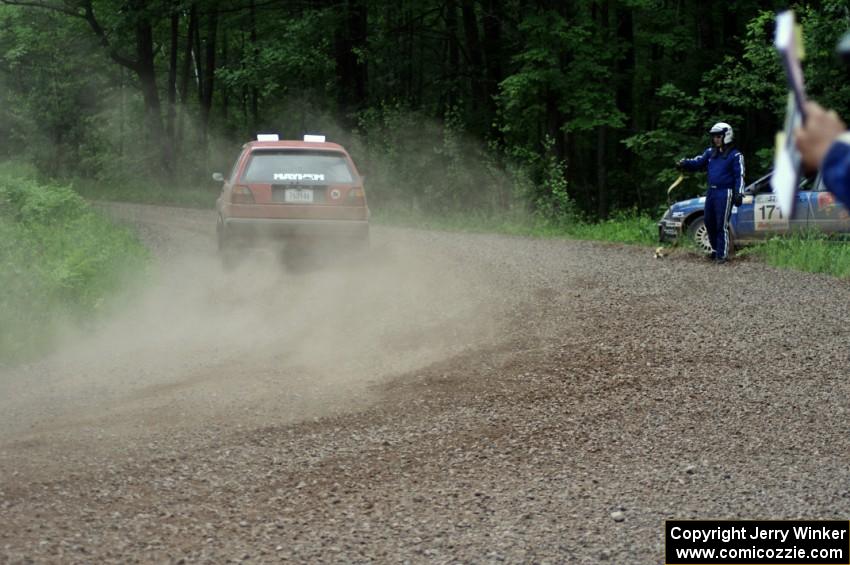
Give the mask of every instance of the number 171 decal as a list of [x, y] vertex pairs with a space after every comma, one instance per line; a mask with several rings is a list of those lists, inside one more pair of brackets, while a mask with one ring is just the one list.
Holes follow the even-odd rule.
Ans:
[[756, 197], [753, 210], [754, 218], [754, 230], [774, 230], [789, 226], [788, 218], [779, 207], [776, 202], [775, 195], [760, 195]]

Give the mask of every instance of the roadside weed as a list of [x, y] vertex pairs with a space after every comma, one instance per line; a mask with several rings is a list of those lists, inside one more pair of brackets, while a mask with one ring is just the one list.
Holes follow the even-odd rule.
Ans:
[[20, 360], [46, 349], [56, 336], [61, 326], [86, 324], [113, 294], [123, 287], [127, 279], [142, 274], [147, 263], [148, 253], [128, 230], [114, 225], [87, 205], [83, 199], [67, 186], [40, 183], [28, 175], [27, 171], [7, 166], [0, 168], [0, 286], [5, 290], [0, 295], [0, 361]]

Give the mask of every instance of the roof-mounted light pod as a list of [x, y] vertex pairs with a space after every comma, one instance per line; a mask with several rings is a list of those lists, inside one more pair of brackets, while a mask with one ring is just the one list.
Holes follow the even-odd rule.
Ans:
[[302, 141], [309, 142], [313, 142], [322, 143], [326, 141], [326, 137], [323, 135], [317, 135], [305, 134]]
[[258, 134], [257, 137], [257, 141], [263, 142], [274, 141], [279, 141], [279, 135], [277, 134]]

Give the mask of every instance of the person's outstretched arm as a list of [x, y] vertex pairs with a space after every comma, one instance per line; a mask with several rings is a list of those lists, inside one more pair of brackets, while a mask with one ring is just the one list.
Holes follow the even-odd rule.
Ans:
[[677, 167], [683, 170], [691, 172], [701, 171], [706, 169], [711, 152], [711, 148], [707, 149], [701, 154], [691, 159], [682, 159], [677, 163]]

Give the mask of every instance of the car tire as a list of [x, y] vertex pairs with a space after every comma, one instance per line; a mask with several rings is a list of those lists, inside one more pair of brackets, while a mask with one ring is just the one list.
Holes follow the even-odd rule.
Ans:
[[221, 216], [218, 216], [216, 226], [217, 249], [221, 253], [226, 247], [228, 242], [227, 242], [223, 220]]
[[359, 256], [363, 257], [368, 255], [370, 251], [371, 245], [370, 241], [370, 237], [367, 233], [367, 235], [357, 239], [353, 247], [354, 253]]
[[217, 247], [222, 266], [226, 270], [232, 270], [237, 266], [240, 258], [230, 239], [226, 233], [222, 218], [219, 216], [216, 227], [217, 237]]
[[222, 267], [226, 271], [232, 271], [241, 263], [241, 256], [233, 249], [224, 249], [219, 253]]
[[701, 254], [710, 255], [712, 250], [709, 240], [706, 226], [703, 217], [698, 217], [689, 224], [686, 232], [688, 241], [694, 245]]

